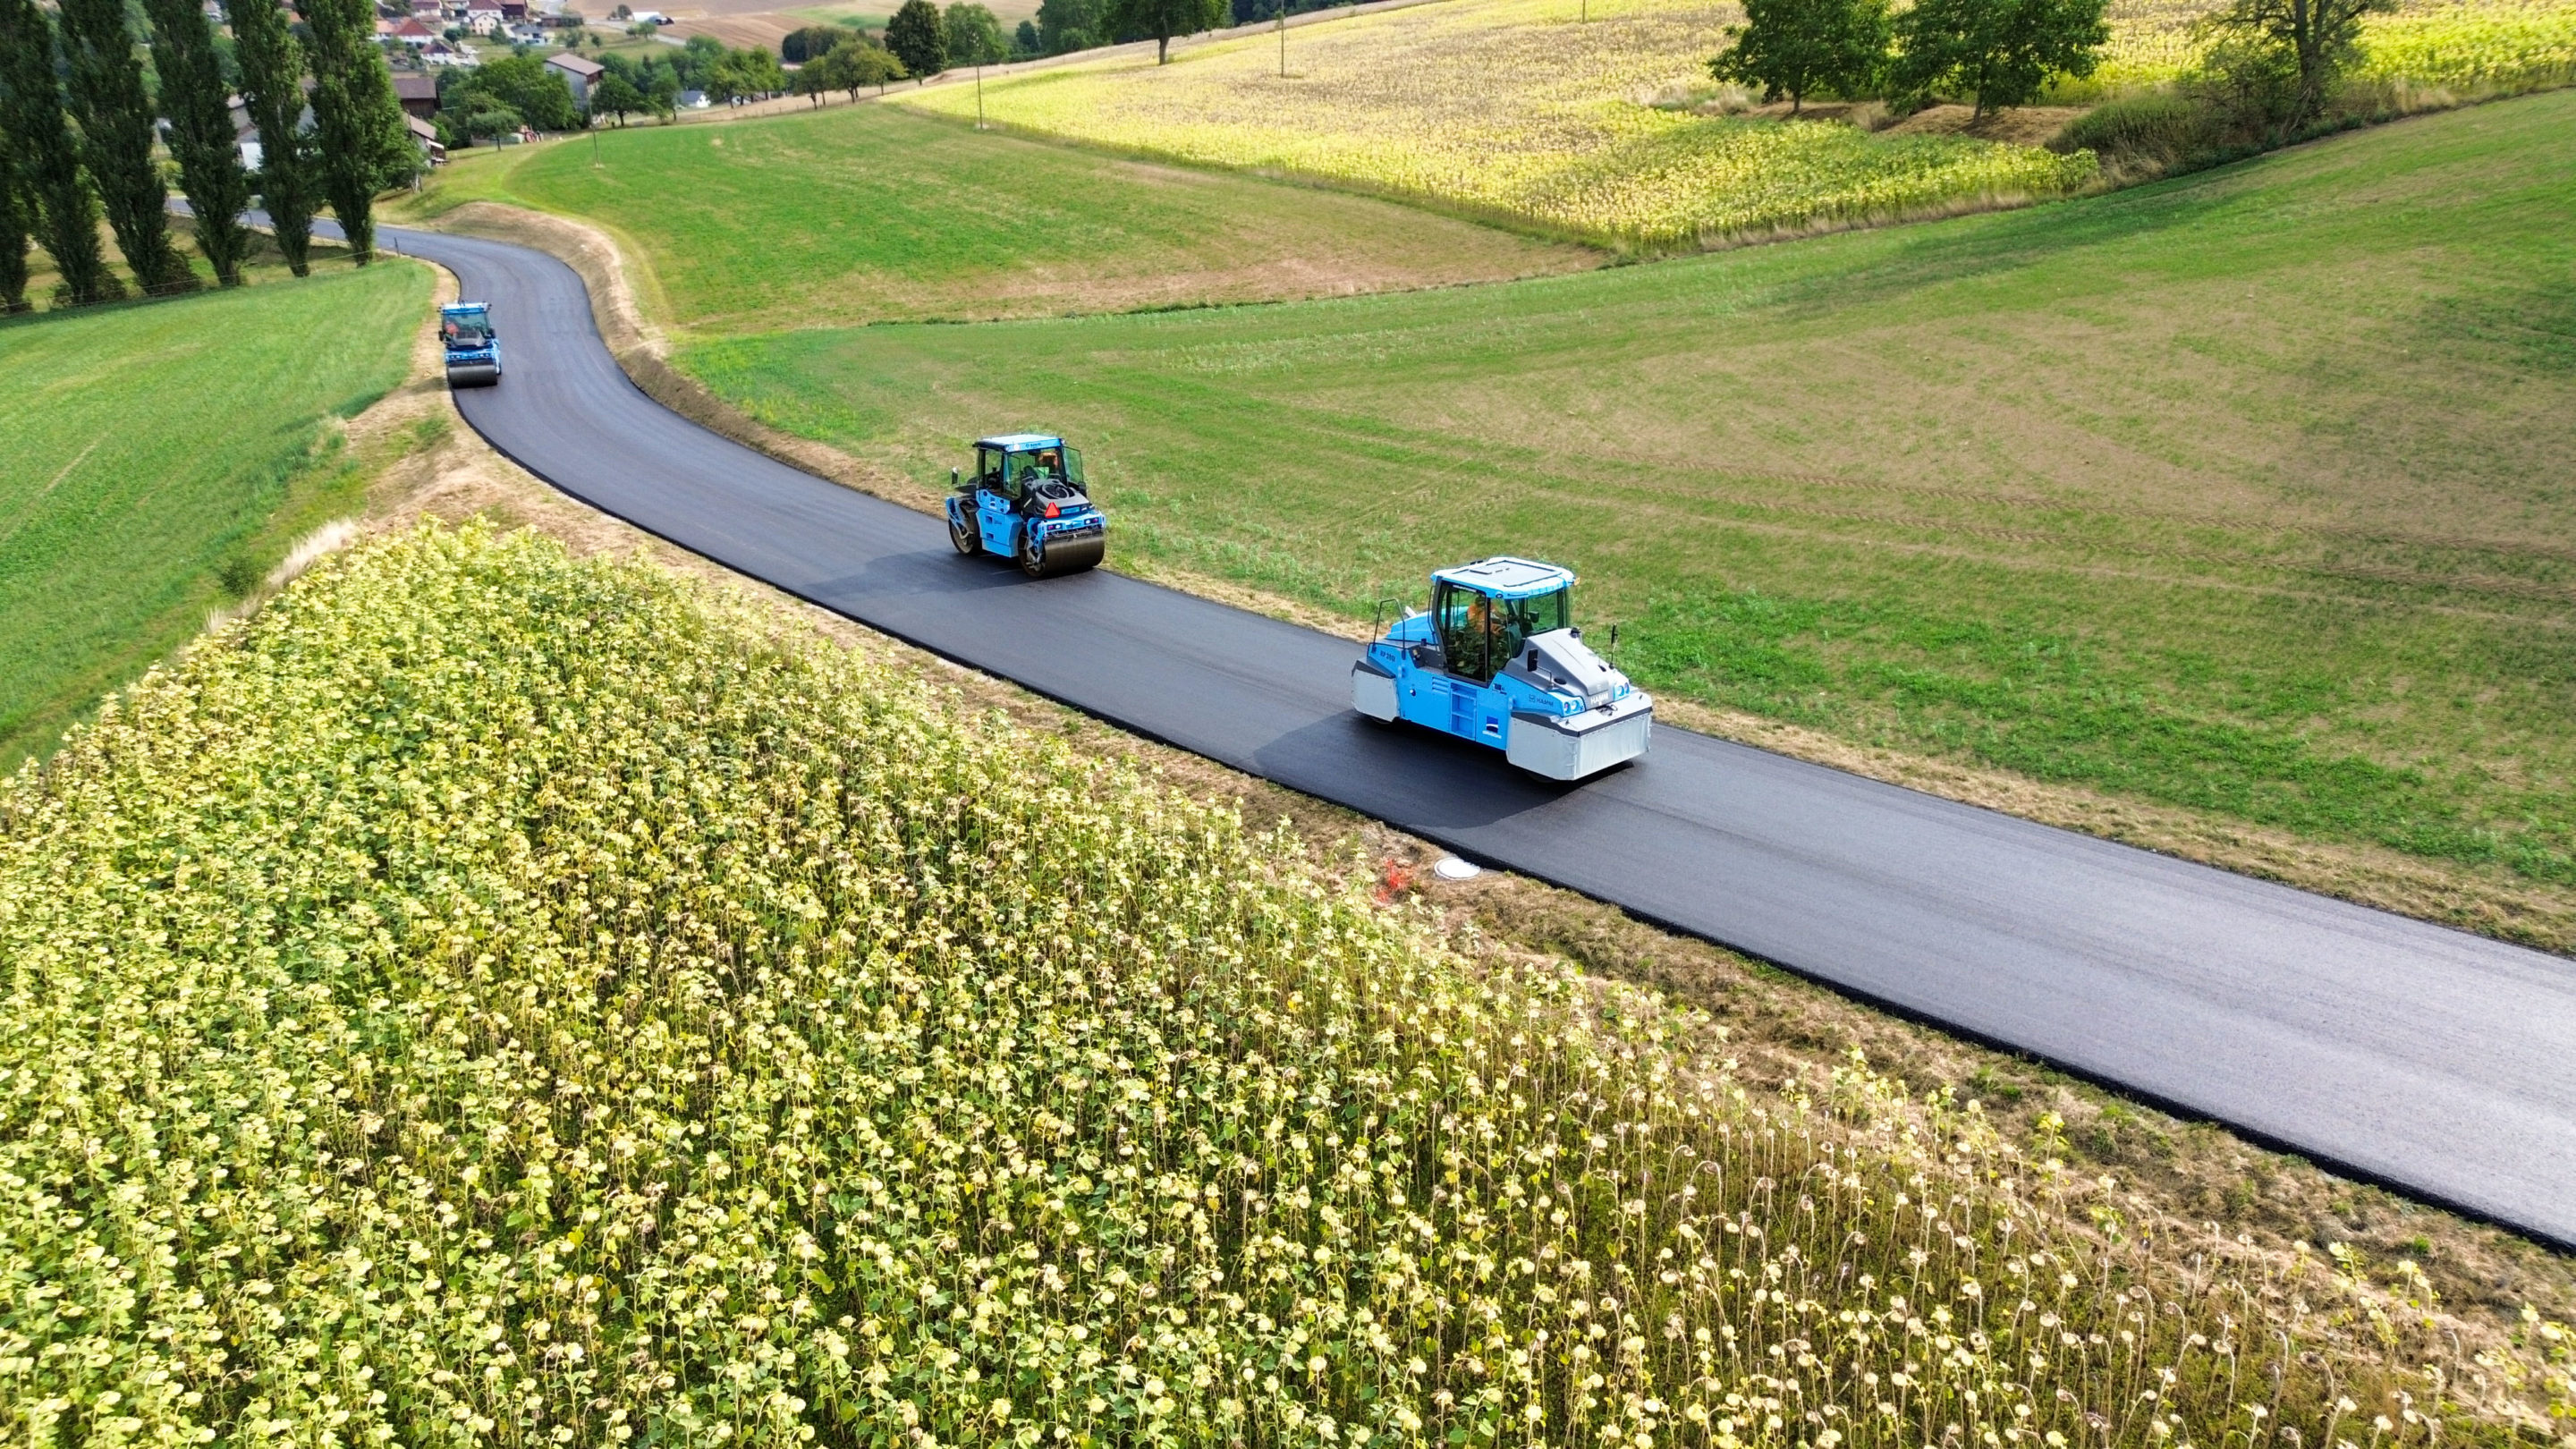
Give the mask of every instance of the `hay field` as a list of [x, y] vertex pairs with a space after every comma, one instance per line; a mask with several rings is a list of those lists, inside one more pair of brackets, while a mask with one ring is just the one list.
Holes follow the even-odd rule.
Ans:
[[[1643, 102], [1701, 81], [1739, 8], [1706, 0], [1588, 0], [1589, 21], [1578, 22], [1578, 0], [1457, 0], [1291, 30], [1284, 80], [1273, 37], [1253, 36], [1180, 50], [1166, 68], [1135, 56], [1030, 73], [983, 86], [986, 115], [1001, 124], [1116, 148], [1212, 164], [1318, 178], [1605, 240], [1666, 244], [1827, 221], [1881, 218], [2003, 198], [2060, 195], [2093, 179], [2092, 160], [1958, 137], [1879, 137], [1839, 125], [1791, 125], [1657, 109]], [[971, 118], [977, 102], [971, 88], [944, 86], [901, 98], [905, 106]]]

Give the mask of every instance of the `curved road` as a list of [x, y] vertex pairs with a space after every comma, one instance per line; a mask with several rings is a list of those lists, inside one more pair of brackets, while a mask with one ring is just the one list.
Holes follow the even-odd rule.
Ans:
[[1570, 789], [1528, 778], [1482, 748], [1366, 725], [1348, 707], [1349, 642], [1106, 572], [1032, 584], [1008, 567], [956, 558], [938, 520], [795, 470], [666, 412], [626, 378], [600, 340], [580, 278], [552, 256], [488, 240], [388, 229], [388, 246], [444, 265], [496, 309], [509, 372], [500, 387], [460, 394], [461, 412], [493, 445], [560, 489], [676, 544], [881, 630], [1148, 736], [1376, 817], [1468, 855], [1558, 883], [1910, 1014], [2021, 1051], [2361, 1175], [2563, 1245], [2576, 1246], [2576, 962], [2031, 823], [1667, 726], [1642, 762]]

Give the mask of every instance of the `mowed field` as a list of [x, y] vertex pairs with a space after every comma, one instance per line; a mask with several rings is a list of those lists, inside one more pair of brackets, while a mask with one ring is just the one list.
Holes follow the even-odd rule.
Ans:
[[327, 418], [354, 414], [403, 378], [432, 279], [423, 267], [400, 262], [158, 302], [0, 322], [0, 398], [7, 398], [9, 447], [0, 450], [0, 768], [14, 764], [110, 689], [201, 627], [206, 610], [229, 599], [216, 577], [228, 563], [255, 579], [271, 562], [265, 530], [297, 481], [317, 466], [315, 445]]
[[1435, 216], [1379, 200], [1123, 160], [1067, 147], [981, 133], [874, 105], [843, 106], [754, 124], [610, 132], [591, 142], [480, 153], [441, 171], [413, 212], [434, 215], [467, 201], [490, 200], [577, 215], [615, 232], [656, 315], [682, 331], [752, 331], [901, 319], [1020, 317], [1345, 294], [1526, 276], [1597, 265], [1599, 254]]
[[2560, 883], [2576, 880], [2576, 242], [2576, 94], [2560, 92], [2395, 125], [2194, 178], [2064, 205], [1499, 286], [1279, 306], [958, 327], [819, 329], [697, 342], [676, 360], [757, 418], [938, 482], [972, 435], [1035, 426], [1078, 438], [1116, 524], [1114, 559], [1239, 582], [1363, 618], [1376, 597], [1418, 593], [1428, 567], [1501, 550], [1558, 558], [1583, 571], [1590, 620], [1625, 619], [1623, 663], [1657, 690], [1873, 742]]

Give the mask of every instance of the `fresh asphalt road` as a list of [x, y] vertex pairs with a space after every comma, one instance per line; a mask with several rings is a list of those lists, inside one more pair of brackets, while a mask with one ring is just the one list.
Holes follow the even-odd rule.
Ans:
[[493, 241], [389, 230], [385, 243], [455, 271], [467, 296], [491, 301], [504, 345], [505, 381], [457, 396], [464, 418], [501, 450], [563, 491], [699, 554], [867, 624], [1145, 735], [1362, 812], [1476, 858], [1558, 883], [1846, 990], [2562, 1245], [2576, 1246], [2576, 962], [1996, 814], [1666, 726], [1643, 761], [1571, 788], [1524, 777], [1484, 748], [1364, 722], [1349, 709], [1350, 642], [1104, 571], [1035, 583], [996, 561], [959, 559], [936, 519], [803, 473], [670, 414], [632, 384], [601, 343], [578, 275], [550, 256]]

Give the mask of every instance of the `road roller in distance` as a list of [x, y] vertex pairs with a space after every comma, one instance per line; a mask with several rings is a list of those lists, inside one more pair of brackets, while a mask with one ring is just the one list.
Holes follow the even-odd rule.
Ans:
[[1403, 617], [1370, 644], [1352, 670], [1354, 708], [1372, 720], [1415, 724], [1500, 750], [1512, 765], [1549, 779], [1572, 782], [1644, 755], [1652, 739], [1653, 699], [1585, 643], [1572, 617], [1574, 573], [1559, 566], [1503, 555], [1433, 573], [1432, 606], [1427, 615], [1398, 605]]
[[462, 302], [441, 307], [440, 333], [445, 352], [446, 376], [451, 388], [496, 385], [502, 376], [502, 360], [497, 335], [491, 325], [489, 304], [480, 302]]
[[1011, 560], [1032, 578], [1046, 578], [1095, 568], [1105, 554], [1106, 518], [1087, 495], [1081, 454], [1056, 436], [1022, 433], [977, 439], [972, 474], [953, 468], [946, 512], [952, 545], [963, 556], [993, 555]]

